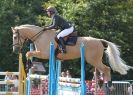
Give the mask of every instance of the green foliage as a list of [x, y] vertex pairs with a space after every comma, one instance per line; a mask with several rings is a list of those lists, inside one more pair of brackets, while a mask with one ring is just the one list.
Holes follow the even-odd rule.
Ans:
[[[16, 55], [12, 53], [12, 35], [10, 27], [13, 26], [24, 24], [34, 24], [42, 26], [49, 25], [51, 21], [46, 15], [46, 14], [42, 12], [42, 6], [45, 10], [49, 5], [54, 5], [57, 9], [59, 14], [75, 25], [76, 29], [78, 32], [79, 36], [91, 36], [93, 37], [105, 39], [113, 42], [119, 45], [121, 49], [122, 57], [126, 62], [128, 65], [132, 65], [133, 61], [133, 54], [132, 50], [133, 46], [132, 42], [133, 40], [132, 35], [133, 37], [133, 1], [131, 0], [0, 0], [0, 12], [1, 10], [0, 17], [0, 65], [2, 69], [9, 70], [17, 70], [17, 68], [12, 68], [12, 66], [16, 66], [15, 62], [16, 64], [18, 60], [17, 55]], [[76, 72], [74, 76], [79, 76], [80, 68], [80, 60], [78, 59], [76, 60], [65, 62], [63, 64], [63, 69], [65, 69], [65, 67], [69, 68], [72, 72]], [[117, 73], [113, 73], [113, 78], [116, 79], [132, 79], [131, 72], [126, 76], [121, 76], [119, 77]], [[87, 68], [86, 70], [88, 75], [88, 70], [91, 68], [87, 64]], [[28, 49], [24, 48], [24, 52]]]
[[[38, 5], [41, 4], [41, 2], [39, 3], [39, 0], [38, 3], [34, 0], [34, 3], [33, 0], [27, 0], [29, 1], [21, 0], [1, 0], [0, 3], [0, 12], [1, 10], [0, 17], [0, 31], [1, 29], [0, 34], [0, 65], [2, 70], [11, 70], [15, 71], [18, 70], [18, 56], [12, 53], [12, 35], [11, 30], [10, 26], [11, 27], [22, 24], [28, 24], [26, 23], [33, 24], [37, 24], [36, 22], [36, 18], [38, 11], [36, 8], [40, 8], [41, 5]], [[17, 68], [12, 68], [15, 66]]]

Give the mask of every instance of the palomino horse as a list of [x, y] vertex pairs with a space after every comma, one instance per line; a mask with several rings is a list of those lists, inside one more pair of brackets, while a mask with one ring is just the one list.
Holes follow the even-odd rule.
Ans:
[[[123, 60], [120, 57], [120, 53], [118, 48], [114, 43], [107, 41], [103, 39], [99, 39], [90, 37], [78, 37], [77, 42], [75, 46], [66, 46], [67, 53], [65, 54], [61, 53], [56, 56], [60, 59], [65, 60], [75, 59], [80, 57], [80, 45], [83, 41], [85, 48], [85, 58], [88, 64], [89, 63], [100, 71], [104, 73], [104, 79], [109, 81], [110, 79], [111, 81], [110, 68], [103, 64], [102, 61], [103, 53], [105, 48], [104, 44], [108, 45], [108, 46], [106, 51], [109, 57], [109, 63], [111, 67], [113, 70], [118, 72], [121, 74], [127, 74], [127, 71], [133, 67], [126, 65], [125, 65]], [[28, 51], [26, 54], [26, 58], [35, 57], [43, 59], [48, 59], [49, 57], [49, 51], [50, 43], [52, 40], [55, 44], [55, 47], [57, 47], [57, 43], [54, 40], [54, 38], [56, 34], [55, 30], [49, 30], [42, 32], [40, 32], [43, 28], [38, 26], [32, 25], [19, 25], [21, 26], [12, 27], [13, 37], [13, 51], [17, 51], [18, 52], [23, 46], [23, 44], [27, 38], [33, 41], [36, 49], [35, 51]], [[40, 33], [42, 34], [40, 36], [39, 32]]]

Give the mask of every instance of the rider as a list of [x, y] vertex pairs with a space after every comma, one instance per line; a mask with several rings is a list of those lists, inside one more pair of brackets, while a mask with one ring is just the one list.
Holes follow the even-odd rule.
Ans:
[[69, 24], [65, 19], [57, 14], [57, 11], [55, 7], [51, 6], [49, 6], [46, 11], [47, 11], [48, 16], [52, 18], [52, 24], [47, 27], [46, 27], [43, 29], [44, 31], [50, 29], [55, 29], [59, 28], [61, 31], [61, 33], [60, 31], [56, 37], [55, 36], [55, 40], [59, 45], [60, 46], [61, 46], [63, 54], [64, 53], [66, 53], [66, 47], [65, 46], [63, 37], [67, 36], [73, 32], [74, 28], [74, 27]]

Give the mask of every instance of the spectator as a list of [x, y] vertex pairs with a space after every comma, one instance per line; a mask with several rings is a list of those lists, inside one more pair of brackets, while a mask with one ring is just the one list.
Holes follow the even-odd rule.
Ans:
[[65, 72], [61, 72], [61, 77], [66, 77], [66, 73]]
[[133, 94], [133, 91], [132, 86], [129, 86], [128, 89], [128, 94], [131, 95]]
[[13, 75], [12, 78], [13, 82], [14, 80], [14, 84], [11, 88], [11, 91], [13, 91], [17, 92], [18, 90], [19, 83], [18, 79], [16, 75]]
[[104, 85], [103, 73], [100, 73], [97, 69], [94, 73], [94, 75], [92, 81], [94, 83], [92, 83], [90, 91], [92, 92], [99, 91], [103, 91], [103, 83]]
[[34, 78], [32, 81], [32, 88], [37, 89], [39, 89], [41, 83], [41, 79], [39, 78]]
[[[6, 74], [4, 80], [5, 81], [10, 81], [12, 79], [12, 75], [9, 74]], [[10, 86], [12, 85], [9, 84], [5, 84], [5, 90], [8, 91], [10, 90]], [[6, 72], [8, 73], [8, 71]]]
[[66, 76], [67, 78], [71, 78], [72, 77], [69, 70], [66, 71]]
[[5, 81], [13, 79], [12, 78], [12, 76], [7, 74], [5, 77], [4, 81], [5, 79]]

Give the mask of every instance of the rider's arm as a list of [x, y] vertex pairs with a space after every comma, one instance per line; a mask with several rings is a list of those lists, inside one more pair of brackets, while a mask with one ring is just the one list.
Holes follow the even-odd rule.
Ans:
[[53, 29], [57, 28], [58, 24], [58, 18], [55, 16], [52, 21], [52, 24], [51, 25], [46, 28], [48, 29]]

